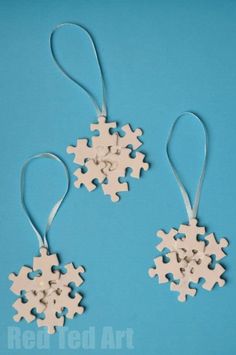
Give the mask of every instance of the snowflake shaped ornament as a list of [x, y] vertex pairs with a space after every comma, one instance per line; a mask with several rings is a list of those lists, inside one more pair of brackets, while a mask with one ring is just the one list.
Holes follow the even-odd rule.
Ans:
[[[211, 291], [215, 285], [224, 286], [225, 280], [221, 277], [225, 271], [223, 266], [218, 262], [226, 255], [223, 249], [229, 245], [225, 238], [221, 238], [219, 242], [217, 242], [213, 233], [205, 236], [205, 227], [198, 226], [198, 222], [196, 218], [192, 218], [187, 225], [181, 224], [178, 230], [172, 228], [168, 234], [161, 230], [157, 232], [157, 236], [163, 240], [155, 247], [161, 252], [167, 251], [165, 254], [154, 259], [155, 267], [149, 269], [149, 277], [158, 277], [160, 284], [170, 282], [170, 290], [179, 292], [178, 300], [182, 302], [186, 301], [187, 296], [195, 296], [197, 291], [191, 285], [191, 283], [198, 283], [201, 278], [205, 280], [201, 287], [207, 290]], [[168, 280], [168, 274], [173, 274], [173, 281]], [[166, 256], [169, 260], [165, 261]]]
[[90, 192], [96, 188], [94, 179], [101, 183], [104, 194], [110, 196], [113, 202], [119, 201], [119, 197], [118, 193], [128, 191], [128, 182], [120, 182], [120, 178], [124, 178], [129, 167], [132, 171], [131, 176], [135, 178], [140, 178], [141, 169], [148, 170], [149, 164], [144, 162], [145, 156], [142, 152], [136, 152], [134, 157], [130, 155], [139, 148], [143, 143], [138, 139], [142, 134], [141, 129], [132, 130], [131, 126], [128, 124], [122, 127], [124, 134], [122, 137], [118, 132], [112, 132], [109, 130], [116, 128], [117, 122], [106, 122], [105, 116], [98, 117], [98, 123], [90, 125], [90, 131], [99, 131], [99, 136], [92, 136], [92, 144], [90, 147], [87, 139], [77, 139], [77, 146], [68, 146], [67, 153], [75, 155], [74, 162], [82, 167], [73, 172], [77, 179], [74, 184], [78, 189], [83, 184]]
[[[56, 254], [50, 254], [47, 248], [43, 247], [40, 250], [40, 256], [33, 259], [33, 268], [23, 266], [18, 275], [11, 273], [8, 278], [13, 282], [11, 288], [12, 292], [19, 296], [13, 306], [17, 312], [13, 318], [17, 323], [23, 318], [29, 323], [36, 319], [39, 327], [47, 327], [49, 334], [54, 334], [57, 327], [64, 325], [65, 317], [71, 319], [77, 314], [83, 314], [84, 309], [80, 304], [82, 297], [77, 291], [74, 297], [70, 297], [73, 290], [72, 283], [78, 288], [83, 282], [81, 275], [84, 271], [84, 267], [75, 268], [72, 263], [65, 265], [66, 273], [63, 273], [59, 270], [53, 270], [60, 265]], [[42, 313], [43, 318], [38, 315]], [[65, 309], [68, 312], [64, 315]]]

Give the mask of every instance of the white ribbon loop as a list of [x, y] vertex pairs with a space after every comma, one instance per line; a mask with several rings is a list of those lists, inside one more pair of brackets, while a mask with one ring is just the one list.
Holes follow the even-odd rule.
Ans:
[[[37, 237], [39, 244], [39, 248], [44, 247], [48, 248], [47, 236], [53, 221], [68, 192], [70, 180], [69, 179], [69, 174], [68, 169], [66, 165], [57, 155], [47, 152], [45, 153], [38, 154], [31, 157], [25, 162], [22, 168], [21, 173], [20, 185], [21, 201], [22, 207], [27, 217], [29, 222]], [[26, 170], [30, 162], [39, 158], [47, 158], [52, 159], [59, 162], [63, 166], [66, 177], [66, 187], [65, 191], [60, 199], [56, 203], [53, 207], [49, 214], [45, 231], [43, 235], [40, 232], [26, 204], [25, 197], [25, 178]]]
[[[77, 85], [85, 92], [92, 102], [95, 107], [98, 116], [107, 116], [106, 92], [105, 81], [103, 71], [96, 46], [91, 34], [82, 26], [78, 24], [69, 22], [67, 23], [62, 23], [56, 26], [51, 33], [49, 40], [50, 49], [52, 57], [54, 62], [65, 76], [71, 80]], [[70, 26], [78, 28], [84, 32], [88, 38], [92, 46], [93, 51], [99, 71], [100, 79], [101, 77], [102, 93], [102, 105], [101, 110], [98, 103], [95, 97], [89, 89], [75, 78], [74, 76], [67, 71], [59, 61], [57, 57], [55, 52], [53, 43], [55, 34], [58, 30], [65, 26]]]
[[[168, 160], [176, 180], [182, 195], [186, 209], [189, 220], [196, 217], [198, 211], [203, 182], [205, 175], [206, 171], [207, 157], [208, 142], [207, 133], [206, 127], [202, 120], [195, 114], [191, 112], [186, 111], [179, 115], [172, 125], [167, 141], [166, 146], [166, 151]], [[189, 196], [187, 191], [182, 181], [170, 155], [170, 150], [169, 146], [173, 135], [174, 130], [178, 122], [184, 117], [193, 118], [197, 120], [200, 123], [204, 133], [204, 137], [205, 141], [204, 146], [204, 157], [201, 171], [196, 190], [193, 206], [191, 204]]]

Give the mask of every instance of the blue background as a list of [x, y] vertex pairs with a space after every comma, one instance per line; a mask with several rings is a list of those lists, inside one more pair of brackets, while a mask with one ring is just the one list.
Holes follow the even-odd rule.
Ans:
[[[78, 137], [90, 137], [89, 124], [96, 121], [95, 110], [83, 92], [60, 73], [53, 63], [48, 46], [49, 33], [56, 24], [66, 21], [74, 21], [85, 25], [94, 35], [104, 68], [108, 89], [109, 116], [121, 125], [129, 123], [144, 130], [142, 151], [146, 153], [152, 168], [140, 180], [130, 179], [130, 192], [123, 194], [120, 203], [114, 204], [98, 189], [90, 194], [84, 187], [76, 191], [72, 185], [67, 199], [56, 219], [50, 234], [51, 249], [59, 254], [62, 262], [72, 262], [86, 266], [86, 281], [82, 288], [86, 313], [66, 323], [70, 330], [84, 330], [93, 325], [99, 335], [104, 326], [112, 326], [114, 330], [132, 328], [134, 332], [134, 349], [103, 350], [97, 345], [95, 350], [76, 350], [82, 354], [93, 353], [152, 355], [156, 354], [233, 355], [236, 344], [236, 276], [234, 271], [236, 266], [235, 240], [236, 232], [236, 173], [235, 144], [236, 122], [235, 112], [236, 72], [236, 2], [228, 0], [182, 0], [177, 1], [155, 0], [99, 0], [57, 0], [25, 1], [0, 0], [0, 18], [1, 28], [0, 51], [1, 182], [1, 220], [0, 335], [2, 354], [15, 353], [7, 346], [7, 327], [16, 325], [12, 319], [14, 312], [11, 306], [16, 297], [9, 290], [8, 274], [13, 271], [17, 272], [22, 264], [31, 265], [32, 259], [37, 253], [37, 241], [20, 206], [19, 177], [21, 167], [25, 159], [35, 153], [46, 151], [56, 152], [66, 161], [72, 174], [76, 167], [72, 161], [72, 156], [66, 154], [66, 146], [75, 143]], [[169, 291], [168, 285], [159, 285], [146, 274], [156, 254], [156, 230], [176, 227], [187, 220], [185, 208], [165, 155], [165, 143], [170, 126], [177, 115], [184, 110], [192, 110], [203, 118], [208, 128], [210, 140], [209, 159], [199, 212], [200, 223], [219, 236], [227, 236], [230, 243], [225, 260], [227, 285], [222, 289], [217, 286], [211, 294], [201, 289], [196, 297], [183, 304], [177, 302], [177, 294]], [[43, 227], [50, 208], [64, 187], [64, 177], [60, 166], [51, 161], [34, 162], [28, 174], [27, 198], [38, 223]], [[57, 53], [68, 69], [90, 87], [97, 96], [101, 97], [98, 76], [91, 49], [83, 35], [74, 29], [62, 29], [56, 37]], [[201, 131], [196, 122], [189, 120], [179, 124], [172, 146], [172, 153], [192, 196], [200, 168], [203, 140]], [[46, 354], [58, 354], [58, 334], [51, 338], [51, 350], [41, 350]], [[37, 330], [35, 323], [29, 325], [24, 321], [19, 324], [22, 330]], [[60, 353], [70, 354], [73, 350], [67, 348]], [[31, 354], [38, 354], [40, 350], [32, 349]], [[18, 353], [25, 354], [28, 350], [20, 349]]]

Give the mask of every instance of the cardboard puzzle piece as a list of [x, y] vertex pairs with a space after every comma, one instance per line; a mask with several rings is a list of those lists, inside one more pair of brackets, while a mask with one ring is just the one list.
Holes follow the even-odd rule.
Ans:
[[186, 266], [185, 262], [181, 261], [179, 262], [177, 258], [177, 254], [174, 252], [172, 252], [165, 255], [169, 258], [169, 262], [164, 262], [163, 257], [161, 256], [154, 259], [155, 267], [156, 268], [151, 268], [149, 269], [149, 273], [150, 277], [153, 277], [158, 276], [160, 284], [168, 282], [169, 280], [167, 277], [168, 273], [173, 275], [175, 279], [180, 279], [183, 277], [182, 268]]
[[44, 247], [43, 247], [41, 248], [40, 249], [40, 254], [42, 254], [38, 257], [34, 257], [33, 262], [33, 270], [35, 271], [39, 270], [41, 271], [41, 275], [35, 278], [33, 282], [36, 282], [39, 289], [46, 289], [50, 287], [50, 282], [57, 280], [60, 276], [60, 272], [58, 271], [53, 271], [52, 268], [59, 265], [59, 262], [56, 254], [52, 254], [52, 255], [48, 254], [48, 250]]
[[177, 244], [178, 248], [192, 251], [194, 250], [203, 252], [205, 245], [204, 241], [199, 241], [198, 238], [199, 235], [204, 235], [205, 233], [205, 227], [199, 227], [197, 224], [197, 219], [191, 219], [188, 225], [183, 224], [181, 225], [180, 226], [178, 231], [180, 234], [184, 234], [185, 236], [184, 238], [178, 239]]
[[189, 280], [193, 282], [198, 283], [200, 278], [206, 279], [203, 285], [202, 286], [205, 290], [211, 291], [215, 285], [216, 284], [217, 284], [221, 287], [225, 285], [225, 280], [221, 278], [222, 274], [226, 271], [225, 270], [221, 264], [216, 264], [215, 268], [210, 270], [209, 266], [211, 263], [211, 257], [207, 256], [205, 256], [199, 264], [194, 261], [191, 261], [190, 266], [192, 270], [192, 271], [189, 275]]
[[175, 238], [175, 237], [178, 233], [176, 229], [172, 228], [168, 233], [166, 233], [162, 230], [159, 230], [156, 234], [156, 235], [163, 240], [157, 245], [157, 251], [158, 249], [161, 253], [164, 249], [168, 249], [170, 251], [175, 251], [177, 247], [177, 241]]
[[74, 183], [75, 187], [78, 188], [83, 184], [87, 189], [89, 191], [93, 191], [96, 187], [96, 183], [95, 185], [93, 181], [96, 179], [101, 183], [103, 182], [106, 177], [104, 173], [103, 172], [104, 167], [105, 169], [105, 164], [102, 162], [98, 163], [98, 164], [93, 161], [95, 160], [89, 160], [85, 165], [87, 169], [87, 170], [84, 174], [81, 169], [77, 169], [74, 173], [74, 174], [77, 178], [77, 179]]
[[185, 302], [188, 296], [194, 297], [196, 294], [196, 289], [192, 288], [190, 288], [189, 281], [188, 277], [184, 277], [179, 280], [179, 283], [173, 282], [171, 282], [170, 287], [171, 291], [175, 291], [179, 293], [178, 300], [181, 302]]
[[127, 148], [123, 148], [123, 149], [119, 151], [111, 149], [113, 150], [110, 151], [114, 153], [109, 154], [109, 159], [111, 163], [111, 167], [107, 173], [108, 178], [109, 180], [109, 171], [112, 172], [116, 171], [115, 172], [117, 176], [121, 177], [125, 176], [126, 170], [128, 168], [132, 169], [131, 176], [135, 178], [140, 178], [140, 174], [142, 169], [146, 171], [149, 167], [149, 163], [144, 162], [145, 155], [139, 152], [136, 153], [135, 157], [131, 157], [130, 155], [132, 151], [131, 149]]
[[113, 172], [112, 174], [112, 171], [109, 175], [109, 178], [107, 183], [102, 184], [102, 188], [104, 192], [105, 195], [109, 195], [111, 198], [112, 202], [116, 202], [119, 201], [120, 197], [119, 197], [118, 193], [126, 191], [128, 191], [128, 183], [126, 182], [120, 182], [119, 180], [119, 176], [117, 176], [117, 174]]
[[57, 301], [57, 297], [59, 297], [59, 295], [55, 292], [51, 293], [49, 292], [47, 296], [44, 298], [43, 302], [45, 303], [44, 318], [45, 319], [37, 319], [37, 323], [38, 327], [46, 327], [48, 332], [48, 334], [54, 334], [56, 331], [56, 327], [60, 327], [64, 325], [64, 316], [59, 317], [58, 314], [61, 310], [60, 305], [58, 305]]
[[56, 302], [61, 311], [63, 311], [65, 307], [67, 310], [66, 317], [69, 319], [73, 319], [76, 314], [77, 314], [81, 315], [84, 311], [84, 307], [80, 306], [80, 303], [82, 299], [82, 297], [78, 292], [72, 299], [69, 295], [70, 291], [71, 293], [71, 288], [69, 287], [64, 287], [61, 289], [61, 293]]
[[116, 128], [116, 122], [111, 122], [107, 123], [105, 117], [101, 115], [98, 119], [98, 123], [90, 125], [90, 130], [93, 131], [98, 131], [100, 136], [96, 136], [92, 137], [92, 142], [94, 147], [98, 147], [102, 146], [109, 147], [115, 145], [117, 140], [116, 135], [111, 133], [110, 130]]
[[215, 236], [213, 232], [206, 237], [205, 238], [205, 239], [208, 243], [205, 249], [205, 254], [208, 255], [214, 255], [216, 256], [216, 260], [218, 261], [225, 257], [226, 255], [224, 251], [222, 250], [228, 246], [228, 242], [225, 238], [221, 238], [219, 242], [217, 242]]
[[65, 265], [66, 273], [61, 275], [60, 280], [61, 281], [63, 285], [68, 285], [68, 284], [73, 282], [76, 286], [77, 287], [79, 287], [84, 281], [82, 277], [81, 278], [81, 274], [85, 272], [85, 269], [81, 266], [77, 268], [74, 267], [73, 263], [68, 263], [70, 264]]
[[42, 292], [34, 292], [30, 291], [26, 293], [27, 302], [23, 302], [21, 298], [18, 298], [13, 305], [13, 308], [18, 312], [14, 315], [13, 319], [17, 322], [18, 322], [22, 319], [24, 319], [29, 323], [33, 321], [36, 317], [32, 314], [32, 310], [35, 309], [38, 313], [42, 313], [45, 309], [45, 305], [42, 302], [43, 296], [44, 298], [44, 293]]
[[[122, 131], [126, 132], [124, 136], [120, 136], [118, 132], [111, 132], [112, 129], [116, 128], [116, 122], [106, 122], [106, 118], [103, 116], [98, 117], [98, 123], [92, 124], [90, 126], [91, 131], [98, 131], [100, 135], [92, 137], [92, 144], [90, 148], [87, 139], [78, 139], [76, 147], [70, 145], [67, 149], [67, 153], [75, 155], [74, 162], [79, 165], [87, 167], [87, 171], [84, 173], [80, 168], [76, 170], [74, 174], [77, 178], [74, 184], [78, 189], [84, 184], [88, 191], [92, 191], [97, 187], [93, 182], [96, 178], [101, 184], [106, 179], [103, 190], [104, 194], [109, 195], [114, 203], [119, 200], [118, 192], [128, 191], [128, 183], [119, 183], [119, 178], [125, 176], [128, 168], [132, 169], [131, 176], [135, 178], [140, 178], [141, 170], [148, 170], [149, 165], [145, 160], [145, 155], [139, 152], [132, 158], [131, 153], [141, 146], [142, 142], [138, 139], [142, 134], [141, 129], [133, 130], [129, 124], [122, 127]], [[131, 149], [127, 147], [133, 147]]]
[[39, 327], [44, 326], [48, 328], [48, 334], [54, 334], [57, 326], [63, 326], [65, 315], [59, 315], [65, 308], [69, 309], [66, 315], [67, 318], [73, 318], [75, 314], [82, 314], [84, 310], [79, 304], [83, 297], [77, 292], [73, 298], [70, 294], [72, 290], [69, 286], [70, 283], [74, 283], [78, 288], [83, 282], [81, 275], [85, 269], [81, 266], [77, 268], [71, 263], [65, 265], [66, 273], [63, 274], [60, 270], [55, 271], [51, 270], [53, 266], [59, 266], [58, 258], [56, 254], [49, 254], [48, 250], [43, 246], [40, 250], [41, 256], [33, 258], [33, 267], [34, 271], [40, 270], [40, 274], [31, 279], [28, 277], [30, 272], [32, 272], [32, 268], [22, 267], [18, 276], [13, 273], [9, 275], [9, 278], [13, 283], [10, 289], [19, 296], [22, 291], [29, 291], [25, 293], [26, 301], [20, 296], [12, 306], [18, 311], [14, 318], [15, 321], [20, 321], [23, 317], [28, 322], [34, 321], [35, 317], [32, 313], [32, 309], [36, 309], [38, 313], [44, 313], [44, 319], [37, 318], [37, 323]]
[[[169, 273], [173, 275], [174, 279], [171, 283], [170, 290], [179, 292], [178, 300], [184, 302], [188, 296], [196, 296], [196, 290], [190, 286], [190, 282], [199, 283], [200, 278], [206, 279], [202, 286], [205, 289], [211, 291], [217, 283], [221, 288], [226, 283], [222, 276], [225, 271], [224, 267], [218, 262], [220, 260], [226, 255], [223, 250], [228, 244], [227, 240], [224, 238], [217, 242], [213, 233], [209, 235], [201, 240], [197, 240], [199, 235], [204, 236], [205, 232], [205, 227], [199, 227], [197, 219], [191, 219], [188, 225], [181, 224], [177, 232], [173, 227], [168, 234], [161, 230], [156, 233], [162, 240], [156, 247], [161, 253], [165, 249], [172, 252], [164, 255], [167, 256], [171, 256], [169, 263], [164, 263], [162, 255], [154, 259], [155, 268], [149, 269], [149, 277], [159, 276], [159, 283], [163, 283], [168, 282], [167, 274]], [[216, 262], [214, 267], [212, 269], [213, 256], [215, 256]]]
[[32, 280], [27, 276], [33, 271], [31, 268], [24, 266], [20, 269], [20, 271], [18, 275], [14, 274], [16, 273], [11, 273], [8, 278], [11, 282], [12, 281], [11, 291], [16, 294], [19, 295], [20, 295], [21, 291], [25, 291], [27, 292], [32, 290]]
[[143, 133], [141, 129], [137, 128], [139, 129], [132, 130], [131, 126], [128, 124], [126, 124], [126, 125], [122, 127], [122, 131], [125, 132], [125, 135], [119, 138], [119, 147], [125, 148], [126, 147], [129, 145], [131, 145], [134, 150], [138, 149], [142, 144], [138, 137], [142, 136]]
[[75, 156], [73, 161], [77, 164], [82, 165], [84, 165], [87, 159], [94, 159], [96, 155], [96, 151], [91, 147], [88, 146], [88, 140], [86, 139], [78, 139], [77, 142], [76, 146], [68, 146], [67, 149], [67, 153], [70, 154], [74, 154], [74, 156]]

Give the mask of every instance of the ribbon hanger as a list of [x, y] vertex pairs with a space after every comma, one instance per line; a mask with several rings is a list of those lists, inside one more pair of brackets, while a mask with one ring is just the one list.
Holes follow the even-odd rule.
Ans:
[[[56, 26], [51, 33], [49, 40], [50, 49], [52, 57], [54, 62], [65, 76], [71, 80], [77, 85], [85, 92], [92, 102], [95, 107], [98, 116], [102, 116], [106, 117], [107, 115], [106, 92], [105, 81], [103, 72], [101, 64], [96, 46], [91, 34], [90, 35], [89, 31], [82, 26], [76, 23], [66, 22], [67, 23], [62, 23]], [[67, 71], [59, 61], [56, 55], [54, 48], [54, 41], [55, 33], [61, 28], [66, 26], [70, 26], [78, 28], [84, 32], [88, 38], [92, 46], [93, 51], [99, 71], [99, 75], [101, 79], [102, 91], [102, 104], [101, 109], [95, 97], [89, 89], [75, 78], [74, 76]]]
[[[69, 174], [68, 169], [66, 165], [57, 155], [50, 153], [46, 152], [46, 153], [37, 154], [29, 158], [24, 164], [21, 171], [20, 188], [21, 200], [21, 204], [24, 211], [25, 212], [29, 222], [37, 237], [39, 244], [39, 248], [43, 247], [48, 248], [48, 244], [47, 237], [53, 221], [67, 194], [69, 189]], [[46, 158], [54, 160], [58, 162], [63, 166], [66, 178], [66, 187], [64, 192], [62, 196], [55, 204], [51, 210], [48, 217], [47, 223], [44, 234], [41, 234], [26, 204], [25, 197], [25, 178], [26, 170], [30, 162], [40, 158]]]
[[[206, 171], [208, 143], [207, 132], [206, 127], [202, 120], [195, 114], [187, 111], [182, 113], [177, 117], [172, 126], [167, 140], [166, 147], [166, 152], [168, 160], [182, 195], [185, 206], [189, 220], [197, 216], [202, 188], [203, 183]], [[191, 204], [190, 200], [189, 195], [182, 181], [170, 155], [170, 148], [169, 148], [173, 133], [176, 127], [178, 122], [182, 119], [187, 117], [196, 119], [200, 123], [204, 133], [204, 137], [205, 141], [204, 146], [204, 155], [202, 167], [197, 186], [195, 194], [193, 206]]]

